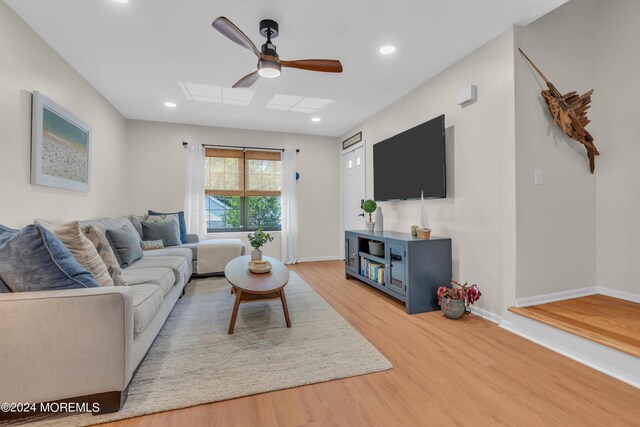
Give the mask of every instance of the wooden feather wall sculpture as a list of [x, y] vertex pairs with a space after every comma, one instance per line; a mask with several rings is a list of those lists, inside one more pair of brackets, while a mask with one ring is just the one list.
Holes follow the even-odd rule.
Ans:
[[583, 145], [586, 149], [591, 173], [594, 173], [595, 167], [595, 156], [600, 154], [595, 146], [593, 137], [585, 128], [590, 122], [586, 113], [590, 106], [593, 89], [580, 96], [575, 91], [562, 95], [533, 62], [520, 48], [520, 52], [546, 83], [548, 90], [543, 90], [541, 93], [556, 124], [558, 124], [565, 134]]

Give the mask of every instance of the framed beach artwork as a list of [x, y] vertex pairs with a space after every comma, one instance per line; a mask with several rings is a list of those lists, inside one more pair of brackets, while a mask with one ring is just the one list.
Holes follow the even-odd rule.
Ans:
[[88, 124], [55, 102], [38, 92], [33, 92], [32, 128], [32, 146], [31, 183], [41, 185], [85, 192], [90, 192], [91, 162], [91, 129]]

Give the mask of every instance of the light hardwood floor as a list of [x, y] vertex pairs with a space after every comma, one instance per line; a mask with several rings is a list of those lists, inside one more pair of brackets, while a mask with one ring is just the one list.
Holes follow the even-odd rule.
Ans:
[[530, 318], [626, 353], [636, 357], [640, 357], [640, 304], [603, 295], [593, 295], [578, 298], [520, 308], [508, 308], [512, 312]]
[[481, 318], [469, 316], [458, 321], [446, 320], [437, 312], [409, 316], [405, 314], [401, 305], [357, 281], [344, 279], [343, 263], [336, 261], [299, 264], [292, 268], [386, 356], [395, 367], [389, 371], [278, 391], [127, 420], [111, 424], [117, 426], [443, 426], [640, 426], [640, 390], [625, 384], [508, 332]]

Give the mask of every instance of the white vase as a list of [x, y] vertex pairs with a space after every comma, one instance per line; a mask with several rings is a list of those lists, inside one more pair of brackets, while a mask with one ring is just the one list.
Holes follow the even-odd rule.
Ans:
[[375, 222], [365, 222], [365, 230], [369, 232], [374, 232], [375, 224]]
[[381, 207], [377, 207], [376, 213], [375, 216], [375, 224], [374, 231], [378, 232], [382, 232], [383, 230], [383, 216], [382, 212]]
[[262, 252], [260, 249], [256, 249], [251, 251], [251, 261], [258, 261], [262, 260]]

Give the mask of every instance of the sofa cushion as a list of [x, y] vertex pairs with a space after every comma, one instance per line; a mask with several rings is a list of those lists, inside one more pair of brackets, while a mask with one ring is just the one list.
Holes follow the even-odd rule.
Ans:
[[187, 276], [189, 269], [190, 262], [189, 259], [182, 256], [145, 256], [144, 258], [129, 267], [129, 269], [140, 269], [162, 267], [170, 268], [174, 274], [175, 282], [179, 282], [182, 278]]
[[104, 233], [108, 229], [117, 229], [122, 227], [126, 227], [133, 232], [138, 241], [140, 241], [141, 237], [136, 230], [130, 219], [128, 217], [110, 218], [105, 217], [89, 220], [79, 221], [81, 227], [92, 226], [100, 230]]
[[117, 229], [107, 229], [105, 233], [110, 244], [119, 263], [122, 268], [127, 268], [135, 262], [143, 257], [143, 252], [141, 248], [139, 239], [137, 239], [137, 233], [124, 226]]
[[178, 215], [180, 231], [180, 237], [182, 243], [187, 243], [187, 236], [186, 223], [185, 218], [184, 211], [165, 213], [158, 212], [149, 210], [148, 215], [156, 216], [169, 215]]
[[160, 249], [147, 252], [145, 252], [145, 257], [164, 256], [178, 256], [182, 257], [187, 258], [190, 263], [194, 259], [192, 249], [185, 247], [188, 245], [182, 245], [178, 247], [173, 247]]
[[36, 224], [28, 226], [21, 230], [14, 230], [0, 225], [0, 277], [13, 292], [97, 287], [99, 286], [92, 274], [79, 264], [70, 252], [57, 237], [41, 225]]
[[92, 274], [100, 286], [114, 286], [114, 282], [109, 273], [105, 264], [92, 243], [80, 229], [79, 223], [75, 221], [64, 224], [55, 224], [44, 220], [36, 219], [35, 223], [40, 224], [53, 233], [69, 250], [77, 261]]
[[143, 231], [143, 236], [144, 240], [161, 240], [164, 246], [164, 247], [177, 246], [181, 244], [179, 226], [176, 218], [176, 221], [166, 220], [168, 221], [144, 221], [141, 223]]
[[126, 286], [122, 270], [116, 257], [108, 241], [104, 231], [92, 225], [81, 227], [83, 232], [95, 247], [98, 253], [105, 264], [108, 272], [116, 286]]
[[163, 294], [166, 295], [175, 284], [175, 276], [173, 272], [170, 268], [160, 267], [154, 268], [128, 269], [123, 271], [123, 273], [128, 285], [137, 285], [146, 283], [150, 283], [158, 286], [163, 289]]
[[133, 296], [134, 316], [134, 335], [136, 335], [145, 329], [151, 322], [157, 313], [163, 301], [164, 292], [159, 286], [152, 284], [141, 284], [130, 287]]

